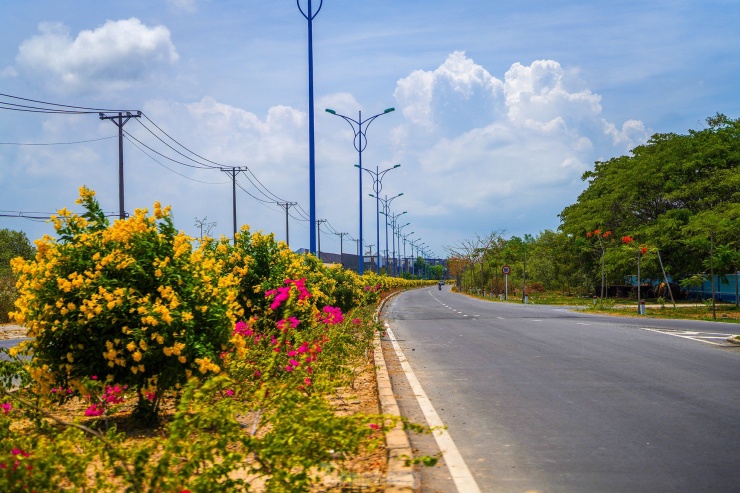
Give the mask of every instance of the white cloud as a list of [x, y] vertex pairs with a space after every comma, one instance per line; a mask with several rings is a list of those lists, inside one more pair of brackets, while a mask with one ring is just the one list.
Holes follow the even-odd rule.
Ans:
[[537, 60], [528, 65], [514, 62], [501, 81], [461, 52], [454, 52], [436, 69], [429, 71], [416, 70], [398, 82], [395, 95], [407, 122], [394, 130], [393, 139], [403, 154], [402, 161], [418, 162], [412, 173], [425, 197], [443, 198], [443, 205], [427, 200], [426, 211], [435, 210], [442, 216], [459, 217], [460, 221], [478, 224], [475, 229], [482, 232], [488, 224], [503, 221], [510, 222], [512, 217], [550, 217], [550, 228], [562, 207], [574, 201], [583, 186], [579, 176], [600, 156], [620, 155], [648, 139], [643, 123], [632, 119], [619, 126], [608, 121], [602, 113], [601, 96], [592, 92], [576, 73], [551, 60]]
[[16, 61], [21, 74], [39, 78], [51, 89], [61, 92], [100, 91], [126, 88], [138, 83], [149, 81], [164, 67], [177, 62], [178, 54], [170, 38], [169, 30], [164, 26], [148, 27], [136, 18], [108, 22], [93, 30], [83, 30], [73, 38], [62, 23], [43, 23], [39, 25], [40, 33], [21, 43]]

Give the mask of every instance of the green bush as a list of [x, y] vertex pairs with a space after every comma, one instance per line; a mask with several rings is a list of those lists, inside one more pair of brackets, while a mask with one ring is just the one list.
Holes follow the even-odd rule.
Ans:
[[72, 389], [71, 395], [85, 395], [83, 380], [94, 376], [111, 384], [127, 385], [138, 393], [140, 411], [154, 413], [164, 392], [182, 385], [192, 376], [203, 376], [219, 372], [218, 356], [227, 347], [233, 325], [239, 311], [235, 301], [235, 278], [224, 273], [224, 263], [212, 257], [207, 249], [193, 251], [190, 238], [175, 230], [168, 208], [163, 209], [155, 202], [153, 217], [144, 209], [137, 209], [132, 217], [109, 225], [91, 191], [83, 186], [79, 201], [87, 211], [82, 217], [63, 210], [54, 219], [59, 241], [46, 237], [38, 242], [38, 251], [33, 261], [13, 260], [13, 268], [19, 276], [17, 310], [11, 315], [17, 323], [25, 325], [32, 340], [27, 343], [33, 355], [29, 369], [37, 383], [36, 393], [47, 396], [54, 389]]

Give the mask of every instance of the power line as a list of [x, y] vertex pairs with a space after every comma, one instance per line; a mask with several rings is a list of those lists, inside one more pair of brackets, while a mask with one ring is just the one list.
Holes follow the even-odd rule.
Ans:
[[191, 181], [204, 184], [213, 185], [222, 185], [228, 182], [208, 182], [192, 178], [178, 172], [170, 168], [165, 165], [148, 153], [130, 138], [128, 134], [125, 137], [131, 144], [156, 163], [162, 167], [175, 174]]
[[6, 145], [29, 146], [44, 146], [67, 145], [78, 144], [95, 142], [110, 139], [118, 137], [114, 135], [115, 136], [102, 137], [102, 138], [86, 140], [79, 141], [65, 142], [43, 143], [29, 143], [7, 142], [0, 142], [0, 145]]
[[[48, 106], [73, 109], [75, 113], [86, 112], [90, 112], [94, 113], [101, 112], [117, 112], [121, 111], [124, 112], [128, 111], [130, 112], [135, 110], [125, 110], [111, 109], [95, 108], [67, 105], [48, 102], [26, 98], [0, 93], [0, 97], [4, 97], [23, 101], [35, 103]], [[14, 106], [24, 106], [12, 103], [0, 102], [0, 104], [6, 104]], [[57, 111], [66, 111], [64, 110], [54, 110]], [[40, 110], [44, 108], [36, 108]], [[31, 108], [31, 106], [26, 106], [27, 107]]]

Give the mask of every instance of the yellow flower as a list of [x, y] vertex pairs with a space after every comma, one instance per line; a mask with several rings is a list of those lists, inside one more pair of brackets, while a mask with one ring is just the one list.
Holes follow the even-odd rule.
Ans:
[[181, 355], [181, 356], [178, 357], [179, 362], [183, 364], [185, 364], [187, 362], [187, 358], [186, 357]]
[[128, 343], [126, 347], [130, 352], [133, 352], [136, 348], [136, 346], [134, 342], [132, 341]]
[[173, 353], [173, 348], [171, 347], [165, 347], [164, 346], [163, 351], [166, 356], [171, 356]]

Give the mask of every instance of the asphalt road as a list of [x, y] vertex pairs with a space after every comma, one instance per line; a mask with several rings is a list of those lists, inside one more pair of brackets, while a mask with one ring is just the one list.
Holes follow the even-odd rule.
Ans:
[[[723, 345], [723, 332], [740, 332], [740, 326], [697, 322], [596, 316], [548, 306], [518, 305], [483, 301], [456, 294], [446, 286], [441, 292], [435, 287], [403, 292], [386, 305], [383, 315], [405, 356], [482, 492], [740, 492], [740, 346]], [[387, 336], [382, 343], [402, 414], [423, 423], [423, 416]], [[422, 469], [422, 493], [457, 492], [443, 461], [438, 467]], [[437, 452], [433, 438], [412, 435], [412, 444], [422, 455]]]

